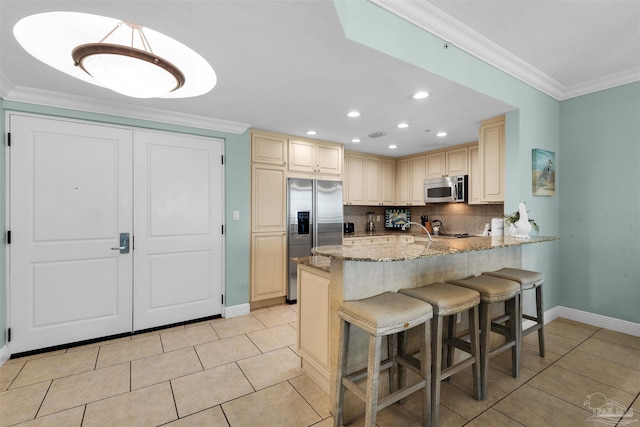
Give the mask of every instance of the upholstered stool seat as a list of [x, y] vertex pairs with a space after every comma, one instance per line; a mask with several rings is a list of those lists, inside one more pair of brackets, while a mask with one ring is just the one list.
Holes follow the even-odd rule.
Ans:
[[[423, 287], [402, 289], [397, 292], [429, 303], [433, 308], [433, 317], [431, 324], [431, 405], [432, 426], [439, 425], [439, 412], [440, 390], [441, 381], [462, 370], [472, 365], [473, 381], [473, 394], [476, 399], [481, 400], [479, 335], [478, 312], [478, 307], [480, 303], [480, 296], [478, 292], [473, 290], [442, 283], [435, 283]], [[470, 342], [457, 339], [450, 330], [446, 343], [449, 348], [448, 355], [452, 354], [454, 348], [461, 349], [472, 356], [454, 365], [449, 361], [443, 370], [442, 361], [443, 323], [445, 319], [454, 319], [457, 314], [468, 310], [469, 320]], [[421, 366], [429, 362], [428, 358], [421, 356]], [[400, 345], [402, 355], [406, 357], [404, 345]]]
[[545, 354], [544, 327], [544, 314], [542, 288], [545, 278], [544, 274], [538, 272], [527, 270], [512, 268], [505, 268], [491, 272], [484, 272], [483, 275], [488, 275], [514, 281], [520, 283], [522, 294], [524, 291], [536, 289], [536, 316], [526, 315], [523, 310], [523, 297], [520, 298], [520, 312], [522, 319], [532, 320], [535, 324], [526, 328], [521, 333], [523, 337], [538, 330], [539, 355], [544, 358]]
[[[420, 379], [417, 383], [398, 389], [397, 371], [399, 363], [409, 365], [398, 354], [395, 334], [402, 333], [414, 327], [422, 326], [420, 350], [428, 353], [429, 329], [427, 324], [433, 315], [432, 307], [428, 304], [403, 295], [391, 292], [387, 292], [365, 299], [344, 302], [339, 306], [338, 313], [341, 321], [336, 388], [336, 397], [334, 409], [334, 426], [341, 426], [343, 421], [344, 392], [346, 388], [366, 403], [365, 426], [375, 426], [377, 412], [419, 390], [423, 392], [423, 410], [424, 426], [428, 425], [430, 407], [429, 370], [425, 366], [420, 372]], [[368, 368], [347, 375], [350, 333], [352, 324], [370, 335], [369, 341]], [[390, 394], [382, 399], [378, 395], [380, 370], [390, 369]], [[390, 336], [388, 340], [388, 359], [381, 362], [383, 336]], [[355, 383], [367, 378], [366, 395]]]
[[[520, 284], [513, 281], [486, 275], [480, 275], [469, 279], [450, 281], [451, 284], [475, 290], [480, 293], [480, 346], [482, 397], [486, 399], [488, 390], [488, 379], [489, 358], [507, 349], [511, 349], [512, 359], [512, 376], [516, 378], [519, 376], [520, 360], [521, 334], [520, 301]], [[505, 302], [505, 314], [492, 319], [490, 313], [491, 304]], [[492, 350], [490, 338], [491, 332], [496, 332], [505, 337], [505, 342]]]

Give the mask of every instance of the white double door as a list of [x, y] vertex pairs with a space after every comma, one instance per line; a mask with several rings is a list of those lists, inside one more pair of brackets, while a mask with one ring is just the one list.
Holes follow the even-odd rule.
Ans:
[[[8, 228], [12, 232], [9, 248], [9, 324], [12, 334], [8, 349], [15, 353], [144, 329], [218, 314], [222, 311], [223, 261], [223, 195], [222, 140], [215, 139], [13, 114], [9, 118], [11, 145], [7, 152], [9, 157]], [[120, 253], [120, 233], [130, 233], [129, 253]]]

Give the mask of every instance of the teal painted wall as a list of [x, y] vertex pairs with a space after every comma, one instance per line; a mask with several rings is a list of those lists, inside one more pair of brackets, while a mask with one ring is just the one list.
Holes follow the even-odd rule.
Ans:
[[[531, 151], [534, 147], [556, 152], [556, 164], [560, 165], [559, 146], [559, 102], [509, 75], [450, 45], [448, 49], [443, 48], [444, 41], [365, 0], [335, 0], [335, 4], [346, 35], [350, 39], [509, 104], [513, 106], [513, 110], [506, 115], [506, 140], [507, 158], [505, 211], [510, 212], [516, 210], [519, 202], [526, 202], [530, 215], [541, 227], [541, 235], [559, 236], [560, 176], [556, 182], [556, 195], [552, 197], [532, 196], [531, 181]], [[560, 265], [559, 260], [560, 241], [523, 247], [523, 267], [544, 272], [547, 277], [544, 299], [546, 309], [560, 305]]]
[[560, 102], [560, 126], [563, 186], [564, 190], [560, 210], [562, 275], [561, 301], [564, 306], [625, 320], [640, 324], [640, 82], [637, 82]]
[[[13, 102], [4, 100], [0, 106], [0, 112], [3, 118], [0, 122], [0, 129], [5, 136], [4, 116], [7, 110], [78, 119], [136, 127], [183, 133], [224, 139], [225, 165], [225, 306], [230, 306], [248, 303], [249, 289], [250, 174], [250, 135], [248, 131], [240, 135], [128, 118]], [[6, 269], [5, 244], [0, 246], [0, 331], [5, 331], [7, 314], [6, 299]], [[6, 234], [5, 225], [5, 144], [0, 149], [0, 213], [3, 241]], [[232, 213], [235, 209], [240, 212], [240, 221], [232, 221]], [[6, 343], [4, 334], [0, 334], [0, 348]]]

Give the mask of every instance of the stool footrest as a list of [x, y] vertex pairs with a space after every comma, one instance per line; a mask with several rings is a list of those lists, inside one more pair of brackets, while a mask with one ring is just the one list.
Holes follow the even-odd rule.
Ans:
[[511, 319], [511, 316], [508, 314], [506, 314], [499, 317], [495, 318], [490, 321], [493, 323], [503, 323]]
[[532, 321], [539, 322], [538, 318], [535, 316], [524, 314], [522, 314], [522, 317], [525, 319], [531, 320]]
[[471, 346], [470, 343], [462, 339], [458, 338], [455, 338], [451, 339], [445, 339], [444, 342], [445, 344], [450, 345], [455, 348], [463, 351], [469, 354], [472, 354], [471, 350]]
[[498, 348], [493, 349], [489, 352], [489, 356], [492, 357], [496, 354], [497, 354], [505, 350], [515, 346], [516, 344], [513, 340], [509, 342], [504, 344], [497, 347]]
[[419, 375], [421, 374], [421, 361], [416, 358], [410, 355], [398, 356], [397, 360], [398, 364], [408, 368]]
[[468, 367], [474, 364], [476, 360], [472, 357], [464, 360], [451, 367], [445, 369], [441, 371], [440, 379], [443, 380]]
[[499, 334], [504, 336], [508, 336], [511, 335], [511, 331], [509, 327], [502, 325], [496, 324], [492, 324], [491, 327], [491, 331]]
[[538, 324], [532, 326], [522, 331], [522, 336], [524, 336], [541, 329], [542, 328], [542, 324], [538, 323]]
[[426, 383], [425, 380], [420, 380], [415, 384], [407, 386], [388, 395], [384, 397], [379, 400], [377, 406], [378, 410], [381, 410], [394, 403], [425, 387]]
[[[366, 378], [367, 376], [367, 369], [366, 367], [347, 375], [342, 380], [347, 380], [356, 383]], [[392, 359], [387, 359], [381, 362], [379, 370], [380, 372], [393, 366], [393, 362]]]

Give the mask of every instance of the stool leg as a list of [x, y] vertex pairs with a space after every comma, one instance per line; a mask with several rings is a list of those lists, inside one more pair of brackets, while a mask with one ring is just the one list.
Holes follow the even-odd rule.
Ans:
[[[447, 345], [443, 349], [443, 353], [446, 354], [445, 364], [445, 368], [451, 367], [453, 363], [454, 353], [455, 347], [451, 344], [456, 334], [456, 325], [457, 315], [447, 316]], [[451, 378], [449, 377], [444, 381], [447, 381]]]
[[439, 426], [439, 409], [442, 361], [442, 328], [443, 318], [440, 316], [434, 316], [431, 321], [431, 337], [430, 341], [431, 345], [431, 408], [432, 426]]
[[486, 400], [488, 393], [488, 381], [489, 359], [490, 350], [491, 320], [489, 313], [489, 304], [481, 301], [480, 306], [480, 360], [480, 368], [481, 400]]
[[392, 361], [392, 365], [389, 371], [389, 388], [390, 394], [398, 390], [399, 383], [399, 379], [403, 370], [402, 365], [397, 363], [398, 355], [398, 344], [402, 339], [405, 332], [403, 332], [398, 334], [394, 334], [387, 336], [387, 344], [388, 358]]
[[520, 367], [520, 360], [522, 332], [521, 313], [520, 309], [521, 307], [520, 295], [516, 295], [513, 299], [505, 302], [505, 307], [506, 311], [509, 315], [508, 325], [510, 329], [509, 335], [509, 339], [514, 341], [514, 345], [511, 349], [512, 361], [512, 376], [518, 379]]
[[337, 366], [336, 381], [335, 385], [336, 389], [334, 407], [334, 427], [341, 427], [343, 420], [344, 392], [344, 387], [342, 383], [343, 378], [346, 374], [348, 355], [348, 351], [350, 335], [350, 324], [341, 318], [340, 323], [340, 333]]
[[432, 425], [431, 420], [431, 410], [430, 406], [431, 402], [431, 372], [430, 374], [431, 366], [430, 327], [430, 322], [428, 319], [423, 326], [423, 334], [420, 340], [421, 368], [421, 378], [425, 381], [425, 385], [422, 391], [423, 401], [422, 400], [423, 408], [423, 426], [426, 427]]
[[382, 340], [382, 336], [370, 336], [369, 343], [369, 349], [367, 375], [367, 390], [366, 394], [367, 398], [366, 402], [365, 419], [365, 426], [371, 427], [375, 427], [375, 423], [377, 411], [378, 402], [379, 374], [381, 354]]
[[474, 398], [477, 400], [484, 400], [482, 393], [482, 378], [480, 373], [481, 365], [481, 361], [480, 357], [481, 353], [480, 347], [478, 306], [476, 305], [468, 310], [470, 339], [470, 344], [472, 355], [476, 362], [472, 365], [473, 385]]
[[544, 315], [543, 302], [542, 285], [539, 285], [536, 289], [536, 315], [537, 321], [540, 326], [538, 330], [539, 347], [539, 351], [540, 357], [545, 357], [545, 351], [544, 328]]

